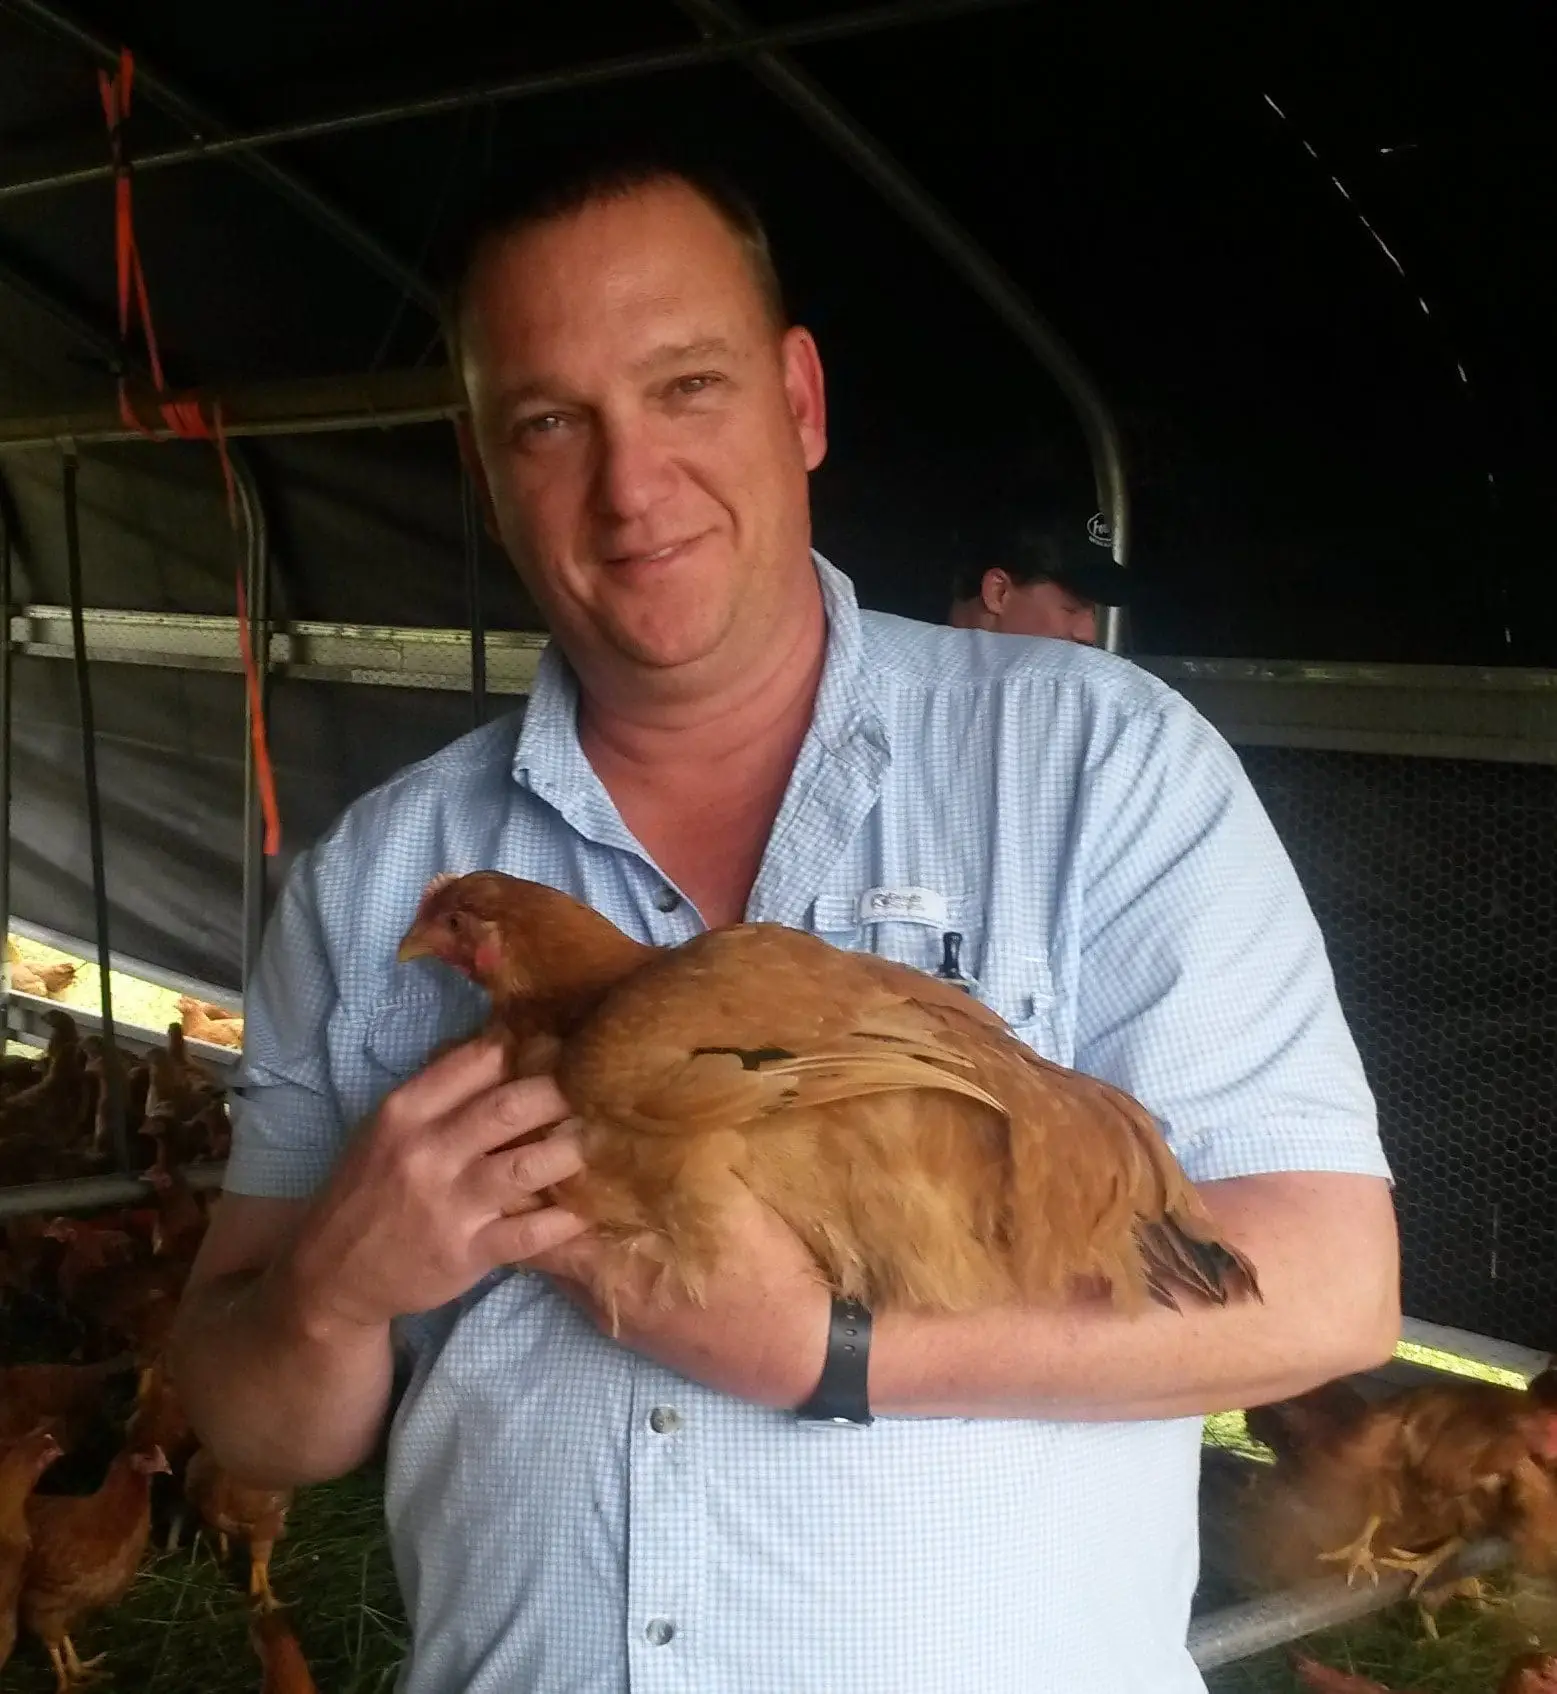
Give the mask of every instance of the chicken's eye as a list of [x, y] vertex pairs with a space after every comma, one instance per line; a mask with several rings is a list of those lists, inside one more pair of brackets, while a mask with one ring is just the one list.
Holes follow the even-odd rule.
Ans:
[[457, 913], [449, 913], [446, 918], [445, 921], [450, 932], [457, 935], [460, 931], [461, 926], [459, 917]]

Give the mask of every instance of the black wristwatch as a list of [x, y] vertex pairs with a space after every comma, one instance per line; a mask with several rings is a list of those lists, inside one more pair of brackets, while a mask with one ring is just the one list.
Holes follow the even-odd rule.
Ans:
[[872, 1322], [871, 1312], [862, 1303], [833, 1296], [827, 1349], [821, 1377], [808, 1399], [797, 1410], [796, 1415], [803, 1423], [866, 1427], [874, 1421], [868, 1399], [868, 1369]]

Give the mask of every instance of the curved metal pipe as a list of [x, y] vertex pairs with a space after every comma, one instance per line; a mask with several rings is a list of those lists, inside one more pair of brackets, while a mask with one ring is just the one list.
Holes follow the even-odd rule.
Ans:
[[[1199, 1670], [1208, 1671], [1299, 1639], [1316, 1631], [1362, 1618], [1407, 1598], [1413, 1578], [1407, 1571], [1385, 1573], [1377, 1586], [1348, 1587], [1344, 1576], [1318, 1578], [1289, 1590], [1271, 1593], [1195, 1618], [1188, 1632], [1188, 1649]], [[1502, 1540], [1482, 1540], [1469, 1547], [1444, 1570], [1444, 1577], [1465, 1577], [1488, 1573], [1507, 1563], [1510, 1549]]]
[[62, 492], [69, 595], [73, 640], [96, 935], [95, 942], [100, 981], [101, 1035], [104, 1049], [103, 1084], [115, 1156], [121, 1171], [128, 1172], [130, 1164], [127, 1122], [124, 1109], [123, 1076], [119, 1068], [112, 1007], [112, 974], [104, 834], [96, 757], [95, 720], [85, 636], [78, 493], [79, 460], [73, 448], [63, 454]]
[[[134, 163], [137, 172], [256, 151], [286, 143], [335, 136], [395, 122], [437, 116], [480, 105], [505, 103], [728, 61], [756, 47], [817, 44], [856, 37], [917, 22], [945, 20], [979, 12], [1031, 4], [1033, 0], [898, 0], [841, 16], [756, 31], [738, 41], [718, 41], [633, 53], [569, 68], [529, 74], [453, 92], [156, 151], [139, 156]], [[112, 166], [91, 166], [0, 186], [0, 202], [112, 178]], [[0, 5], [18, 7], [33, 0], [0, 0]]]
[[[1101, 390], [1075, 353], [1010, 276], [892, 154], [782, 51], [750, 44], [751, 22], [731, 0], [676, 0], [681, 9], [713, 37], [729, 42], [749, 38], [741, 54], [755, 75], [846, 160], [928, 241], [1043, 365], [1072, 406], [1086, 438], [1100, 502], [1112, 525], [1114, 559], [1123, 566], [1129, 558], [1130, 516], [1121, 433]], [[1117, 652], [1122, 636], [1122, 618], [1105, 616], [1100, 636], [1103, 646]]]

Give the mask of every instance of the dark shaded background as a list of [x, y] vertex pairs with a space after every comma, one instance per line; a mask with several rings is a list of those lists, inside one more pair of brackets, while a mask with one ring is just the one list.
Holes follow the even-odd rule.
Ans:
[[[903, 159], [1015, 276], [1094, 370], [1125, 423], [1137, 510], [1134, 648], [1152, 653], [1530, 664], [1557, 663], [1557, 601], [1550, 580], [1554, 242], [1548, 190], [1557, 153], [1532, 29], [1491, 9], [1442, 29], [1419, 13], [1324, 2], [1302, 13], [1213, 21], [1136, 5], [1022, 6], [800, 51], [799, 61]], [[1088, 478], [1079, 430], [1048, 378], [932, 251], [741, 68], [730, 64], [283, 148], [282, 157], [415, 264], [431, 253], [486, 177], [531, 168], [561, 141], [615, 125], [652, 126], [711, 153], [749, 183], [768, 215], [795, 310], [819, 335], [831, 378], [832, 454], [816, 479], [817, 539], [874, 606], [935, 618], [970, 518], [1019, 513]], [[84, 21], [246, 128], [689, 40], [690, 30], [669, 0], [519, 9], [490, 0], [197, 4], [195, 0], [85, 0]], [[214, 161], [139, 176], [136, 222], [167, 359], [176, 379], [211, 384], [412, 365], [441, 357], [428, 316], [349, 251], [244, 172]], [[117, 946], [230, 982], [236, 975], [242, 703], [237, 679], [97, 667]], [[449, 429], [431, 426], [246, 444], [270, 513], [277, 615], [441, 626], [465, 622], [458, 472]], [[212, 455], [204, 447], [135, 445], [87, 451], [80, 480], [87, 601], [104, 607], [230, 612], [232, 558]], [[466, 725], [458, 698], [281, 682], [273, 716], [289, 856], [361, 789]], [[36, 659], [18, 664], [15, 911], [81, 934], [90, 929], [73, 700], [65, 666]], [[106, 157], [92, 61], [0, 3], [0, 178], [12, 181]], [[0, 262], [104, 329], [113, 311], [111, 186], [102, 182], [0, 204]], [[0, 283], [0, 409], [55, 412], [112, 394], [103, 355]], [[34, 452], [0, 462], [0, 493], [18, 551], [18, 600], [65, 599], [58, 459]], [[491, 624], [521, 627], [533, 615], [502, 560], [487, 556], [482, 591]], [[141, 97], [129, 133], [135, 153], [188, 138]], [[783, 22], [828, 7], [764, 0], [757, 21]]]
[[[1548, 189], [1557, 152], [1533, 18], [1488, 8], [1439, 26], [1417, 10], [1323, 3], [1296, 16], [1250, 7], [1236, 24], [1138, 5], [1028, 6], [801, 51], [800, 62], [886, 142], [1009, 268], [1095, 371], [1126, 422], [1139, 501], [1137, 648], [1155, 652], [1544, 664], [1557, 656], [1557, 608], [1545, 559], [1552, 518], [1554, 230]], [[817, 329], [830, 370], [835, 439], [817, 487], [819, 537], [878, 606], [936, 615], [960, 513], [1042, 500], [1044, 487], [1085, 475], [1078, 433], [1047, 378], [910, 231], [741, 69], [731, 65], [385, 128], [279, 152], [411, 260], [429, 249], [483, 171], [522, 168], [561, 136], [634, 118], [701, 142], [750, 183], [768, 212], [797, 313]], [[689, 39], [669, 1], [522, 9], [478, 0], [233, 4], [93, 0], [82, 15], [244, 126], [273, 122]], [[240, 172], [214, 162], [146, 175], [136, 185], [140, 234], [163, 338], [184, 374], [206, 382], [357, 370], [429, 356], [429, 321], [354, 257]], [[288, 513], [278, 557], [294, 611], [310, 615], [456, 620], [454, 467], [439, 432], [254, 448]], [[104, 157], [101, 117], [87, 59], [0, 9], [0, 156], [8, 179]], [[102, 183], [0, 206], [0, 253], [106, 322], [112, 291], [110, 188]], [[34, 314], [7, 301], [0, 319], [0, 401], [9, 411], [102, 394], [104, 380]], [[22, 527], [35, 591], [57, 595], [57, 526], [33, 510]], [[110, 547], [93, 559], [100, 599], [171, 604], [162, 585], [113, 568]], [[142, 102], [132, 137], [140, 151], [184, 136]], [[784, 21], [829, 7], [764, 0], [759, 21]], [[494, 616], [520, 616], [494, 571]], [[1398, 275], [1358, 216], [1400, 257]]]
[[[1493, 11], [1442, 30], [1418, 13], [1321, 4], [1292, 19], [1165, 19], [1156, 8], [1104, 3], [1083, 10], [1030, 5], [800, 51], [799, 61], [903, 159], [1016, 277], [1094, 371], [1125, 422], [1137, 511], [1134, 648], [1157, 653], [1535, 664], [1557, 662], [1557, 604], [1549, 577], [1553, 348], [1546, 320], [1557, 277], [1548, 189], [1557, 155], [1533, 36]], [[830, 373], [833, 451], [816, 480], [817, 539], [875, 606], [935, 618], [969, 519], [1024, 511], [1089, 478], [1079, 431], [1048, 377], [910, 229], [737, 65], [666, 75], [293, 146], [278, 154], [415, 264], [429, 255], [487, 177], [530, 168], [560, 142], [613, 125], [656, 126], [743, 176], [767, 212], [795, 310], [819, 336]], [[518, 9], [490, 0], [197, 4], [195, 0], [88, 0], [81, 20], [243, 127], [329, 113], [691, 38], [669, 0]], [[209, 384], [404, 366], [441, 357], [426, 313], [243, 171], [212, 161], [137, 178], [137, 225], [167, 360], [176, 378]], [[97, 667], [119, 946], [231, 980], [235, 969], [241, 697], [236, 679]], [[457, 463], [447, 427], [247, 443], [270, 514], [278, 616], [447, 625], [465, 622]], [[87, 451], [80, 480], [87, 601], [110, 608], [230, 612], [232, 556], [212, 457], [204, 447], [133, 445]], [[280, 683], [273, 726], [291, 853], [364, 787], [466, 724], [458, 699]], [[43, 659], [19, 664], [15, 910], [84, 933], [88, 909], [72, 697], [64, 666]], [[10, 180], [103, 160], [106, 149], [91, 59], [0, 3], [0, 177]], [[104, 329], [113, 312], [111, 186], [102, 182], [0, 204], [0, 261]], [[0, 408], [25, 413], [103, 401], [112, 391], [102, 355], [0, 284]], [[58, 458], [34, 452], [0, 462], [0, 488], [18, 551], [18, 600], [65, 599]], [[488, 554], [482, 593], [493, 626], [523, 626], [533, 615], [502, 560]], [[141, 97], [129, 132], [134, 153], [188, 138]], [[764, 0], [759, 22], [787, 21], [828, 7]]]

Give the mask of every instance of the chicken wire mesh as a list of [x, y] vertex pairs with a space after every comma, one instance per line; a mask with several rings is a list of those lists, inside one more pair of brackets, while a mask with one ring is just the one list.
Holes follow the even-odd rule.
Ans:
[[1276, 748], [1240, 748], [1240, 756], [1298, 870], [1325, 935], [1340, 994], [1378, 1100], [1382, 1135], [1397, 1183], [1405, 1309], [1411, 1316], [1545, 1349], [1557, 1349], [1557, 767]]

